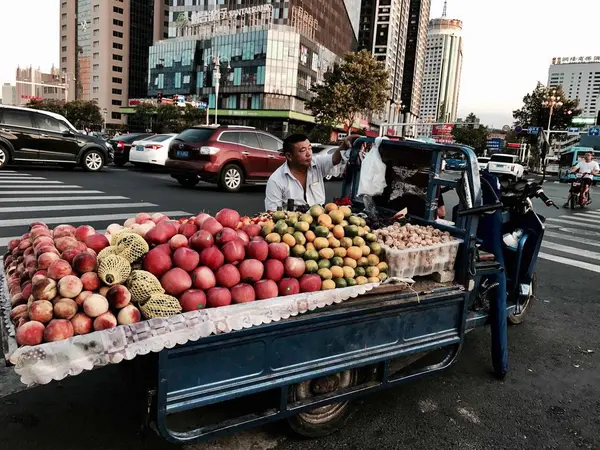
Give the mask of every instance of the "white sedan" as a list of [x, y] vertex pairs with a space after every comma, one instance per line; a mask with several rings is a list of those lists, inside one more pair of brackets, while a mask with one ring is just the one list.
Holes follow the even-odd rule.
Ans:
[[143, 140], [140, 140], [133, 142], [130, 153], [129, 159], [133, 164], [156, 165], [164, 166], [168, 156], [168, 151], [170, 143], [177, 134], [173, 133], [161, 134], [154, 135]]

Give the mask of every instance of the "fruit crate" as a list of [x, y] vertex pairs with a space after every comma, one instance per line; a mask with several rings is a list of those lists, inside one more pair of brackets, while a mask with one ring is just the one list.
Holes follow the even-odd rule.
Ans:
[[430, 246], [411, 249], [397, 250], [383, 244], [381, 245], [385, 252], [387, 263], [389, 267], [389, 276], [403, 278], [411, 278], [415, 276], [424, 276], [449, 270], [453, 270], [458, 251], [459, 245], [463, 243], [463, 239], [455, 239], [449, 242]]

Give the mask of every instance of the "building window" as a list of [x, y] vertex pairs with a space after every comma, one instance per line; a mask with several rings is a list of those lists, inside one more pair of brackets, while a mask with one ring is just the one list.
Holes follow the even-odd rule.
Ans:
[[113, 30], [113, 35], [114, 37], [123, 38], [123, 34], [122, 32], [114, 31]]
[[62, 13], [61, 18], [62, 20], [66, 20], [67, 18], [67, 13]]
[[120, 26], [122, 27], [123, 26], [123, 22], [122, 20], [114, 19], [113, 20], [113, 25]]
[[67, 25], [65, 24], [64, 24], [61, 26], [61, 30], [64, 31], [68, 30], [67, 29]]
[[176, 74], [175, 72], [175, 78], [174, 85], [175, 89], [180, 89], [181, 87], [182, 76], [181, 72], [177, 72]]
[[99, 91], [99, 87], [95, 86], [93, 88], [93, 93], [98, 93]]
[[98, 83], [99, 81], [99, 76], [93, 76], [93, 81], [94, 83]]
[[96, 71], [100, 70], [99, 69], [99, 64], [94, 64], [93, 66], [93, 70]]
[[164, 89], [164, 74], [160, 73], [162, 74], [159, 74], [156, 81], [156, 85], [158, 86], [158, 89]]
[[61, 4], [61, 8], [66, 8], [67, 6], [67, 2], [62, 2]]
[[93, 47], [96, 48], [100, 47], [99, 46], [99, 41], [94, 41], [93, 43]]
[[93, 53], [93, 59], [95, 60], [99, 59], [99, 53]]
[[94, 5], [93, 7], [93, 11], [96, 12], [98, 12], [100, 8], [100, 6], [98, 5]]
[[61, 63], [66, 63], [67, 61], [67, 57], [62, 57], [61, 59]]
[[120, 106], [122, 105], [122, 101], [120, 100], [115, 100], [113, 99], [111, 103], [116, 106]]
[[113, 54], [112, 56], [113, 60], [120, 61], [124, 60], [122, 59], [124, 58], [120, 55]]
[[65, 35], [61, 36], [61, 40], [62, 42], [66, 42], [67, 41], [67, 37], [68, 36]]
[[111, 118], [117, 120], [121, 120], [121, 114], [116, 112], [111, 112]]
[[112, 94], [117, 95], [122, 95], [122, 90], [120, 89], [112, 89]]
[[112, 77], [112, 82], [116, 84], [122, 84], [122, 78], [114, 77]]
[[113, 43], [112, 45], [113, 49], [123, 49], [123, 45], [119, 43]]
[[94, 29], [93, 32], [93, 36], [96, 37], [99, 35], [99, 29]]
[[112, 70], [115, 72], [119, 72], [119, 73], [123, 71], [123, 68], [118, 66], [112, 66]]
[[123, 14], [123, 9], [119, 7], [113, 7], [113, 12], [114, 12], [118, 14]]
[[61, 50], [62, 52], [66, 52], [67, 51], [67, 47], [66, 46], [62, 46]]
[[100, 18], [99, 17], [95, 17], [93, 20], [93, 23], [94, 25], [98, 25], [100, 21]]

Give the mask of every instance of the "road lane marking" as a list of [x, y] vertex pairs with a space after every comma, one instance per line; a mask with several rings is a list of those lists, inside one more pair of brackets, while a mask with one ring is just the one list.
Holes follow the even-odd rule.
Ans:
[[583, 213], [576, 213], [573, 215], [582, 216], [587, 216], [600, 217], [600, 212], [590, 211], [589, 212]]
[[[575, 223], [581, 222], [596, 223], [600, 223], [600, 217], [598, 218], [592, 218], [588, 216], [588, 218], [579, 217], [567, 216], [559, 216], [562, 218], [568, 218], [570, 217], [572, 222]], [[585, 216], [584, 214], [581, 215]]]
[[[122, 196], [110, 196], [81, 196], [59, 197], [45, 197], [41, 198], [37, 197], [20, 197], [4, 198], [0, 198], [0, 203], [27, 202], [43, 202], [66, 201], [77, 201], [100, 200], [126, 200], [130, 198]], [[70, 191], [73, 193], [78, 193], [81, 191]], [[61, 194], [65, 191], [60, 191]], [[70, 193], [68, 191], [64, 193]]]
[[45, 181], [30, 181], [31, 179], [24, 181], [9, 179], [11, 180], [0, 180], [0, 184], [10, 184], [8, 183], [17, 184], [63, 184], [63, 182], [61, 181], [49, 180], [45, 180], [44, 178], [40, 178]]
[[542, 247], [565, 253], [573, 254], [583, 258], [593, 259], [596, 260], [600, 260], [600, 253], [598, 253], [587, 250], [577, 248], [556, 243], [547, 241], [542, 241]]
[[590, 224], [575, 222], [573, 220], [569, 220], [550, 218], [545, 219], [549, 222], [551, 222], [562, 223], [570, 225], [575, 226], [586, 228], [597, 229], [599, 225], [594, 225]]
[[42, 177], [21, 176], [4, 176], [0, 175], [0, 180], [2, 181], [23, 180], [46, 180], [46, 178]]
[[538, 256], [543, 259], [555, 262], [562, 264], [571, 266], [586, 270], [595, 272], [600, 273], [600, 266], [580, 261], [553, 255], [540, 252]]
[[121, 208], [157, 207], [157, 204], [146, 202], [138, 202], [136, 203], [133, 202], [129, 203], [110, 203], [102, 204], [80, 205], [58, 205], [36, 206], [4, 207], [0, 207], [0, 213], [13, 213], [26, 212], [49, 211], [62, 211], [85, 210]]
[[[136, 213], [131, 212], [127, 213], [117, 214], [95, 215], [72, 216], [50, 217], [35, 217], [16, 219], [0, 220], [0, 227], [22, 226], [26, 226], [35, 221], [40, 221], [49, 224], [67, 224], [82, 223], [89, 224], [90, 222], [111, 221], [131, 218], [135, 216]], [[182, 211], [170, 211], [166, 212], [160, 211], [156, 211], [168, 216], [178, 217], [189, 216], [192, 214]]]
[[[1, 195], [44, 195], [67, 194], [104, 194], [104, 192], [97, 190], [64, 190], [56, 191], [48, 190], [34, 191], [29, 190], [25, 191], [0, 191]], [[63, 187], [68, 187], [66, 186], [60, 186]]]
[[0, 189], [69, 189], [82, 188], [81, 186], [75, 185], [51, 185], [47, 186], [37, 185], [14, 185], [0, 185]]
[[551, 237], [560, 239], [568, 241], [576, 242], [582, 244], [598, 247], [600, 247], [600, 241], [595, 241], [590, 239], [586, 239], [581, 237], [572, 236], [565, 234], [556, 233], [551, 231], [547, 231], [544, 233], [544, 237]]
[[[586, 237], [587, 236], [600, 236], [600, 232], [596, 232], [585, 230], [571, 228], [565, 227], [558, 227], [559, 231], [562, 231], [566, 233], [579, 234], [584, 233]], [[553, 228], [557, 228], [555, 225]]]

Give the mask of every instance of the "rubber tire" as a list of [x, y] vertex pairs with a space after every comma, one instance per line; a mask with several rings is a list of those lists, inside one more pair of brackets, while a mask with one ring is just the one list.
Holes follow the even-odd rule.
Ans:
[[[228, 164], [222, 169], [221, 174], [219, 178], [219, 187], [226, 192], [230, 193], [239, 192], [244, 184], [244, 174], [242, 168], [237, 164]], [[225, 184], [224, 179], [225, 175], [228, 171], [234, 169], [238, 171], [240, 176], [240, 183], [237, 188], [230, 188]]]
[[195, 187], [199, 182], [199, 179], [195, 178], [196, 179], [190, 178], [186, 178], [180, 177], [176, 179], [178, 182], [182, 187], [190, 189]]
[[[287, 419], [288, 424], [292, 431], [304, 438], [320, 438], [331, 434], [342, 428], [349, 420], [357, 408], [356, 404], [350, 400], [333, 404], [340, 404], [344, 406], [333, 419], [325, 423], [315, 424], [304, 419], [301, 413], [292, 417]], [[357, 385], [359, 374], [357, 369], [351, 369], [351, 381], [350, 386]], [[292, 402], [296, 401], [296, 385], [289, 387], [289, 401]]]
[[537, 273], [534, 273], [531, 284], [531, 288], [532, 292], [530, 293], [530, 297], [527, 304], [525, 308], [521, 313], [522, 314], [516, 315], [512, 314], [508, 316], [508, 320], [509, 324], [514, 325], [519, 325], [523, 323], [526, 319], [532, 308], [535, 300], [535, 296], [537, 292]]
[[4, 161], [0, 163], [0, 169], [1, 169], [5, 168], [8, 164], [10, 159], [10, 154], [8, 150], [2, 145], [0, 145], [0, 151], [3, 155], [4, 153]]
[[[102, 170], [105, 164], [105, 159], [101, 152], [97, 150], [93, 149], [90, 149], [83, 154], [81, 160], [81, 165], [85, 171], [90, 172], [98, 172]], [[91, 153], [95, 153], [100, 156], [102, 162], [101, 166], [97, 169], [91, 169], [86, 165], [85, 161], [86, 159]]]

